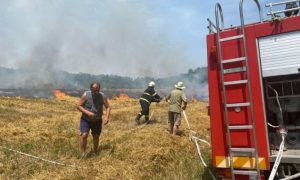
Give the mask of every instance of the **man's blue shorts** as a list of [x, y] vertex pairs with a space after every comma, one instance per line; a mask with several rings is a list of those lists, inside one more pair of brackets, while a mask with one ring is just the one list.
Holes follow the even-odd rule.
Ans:
[[93, 135], [97, 135], [100, 136], [102, 128], [102, 118], [101, 120], [92, 122], [82, 118], [80, 120], [80, 130], [81, 134], [84, 133], [89, 133], [90, 129], [91, 129]]

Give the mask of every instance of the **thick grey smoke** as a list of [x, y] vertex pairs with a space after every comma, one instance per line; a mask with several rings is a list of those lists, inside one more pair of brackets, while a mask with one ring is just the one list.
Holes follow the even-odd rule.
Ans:
[[[14, 1], [10, 5], [13, 12], [11, 14], [7, 11], [7, 16], [13, 15], [18, 16], [8, 28], [14, 29], [14, 33], [19, 34], [17, 38], [22, 37], [24, 41], [18, 40], [5, 39], [10, 43], [14, 43], [14, 49], [10, 55], [15, 63], [2, 63], [19, 68], [30, 67], [38, 73], [47, 65], [50, 71], [55, 70], [66, 70], [70, 72], [85, 72], [95, 74], [112, 74], [132, 76], [153, 76], [157, 77], [176, 74], [186, 71], [189, 65], [185, 63], [186, 57], [183, 43], [173, 40], [170, 34], [171, 26], [164, 17], [137, 1], [118, 1], [114, 0], [100, 1], [73, 1], [69, 3], [55, 0], [51, 1]], [[58, 62], [60, 66], [53, 66]], [[8, 57], [2, 59], [8, 60]], [[4, 46], [2, 43], [0, 47]]]
[[[141, 76], [164, 76], [172, 74], [177, 74], [181, 71], [187, 70], [179, 67], [189, 67], [184, 64], [185, 56], [183, 48], [181, 44], [176, 44], [171, 40], [166, 28], [162, 28], [167, 25], [160, 21], [165, 21], [159, 18], [148, 9], [135, 3], [109, 1], [102, 5], [102, 9], [106, 9], [99, 18], [99, 25], [92, 36], [84, 33], [80, 27], [65, 36], [65, 44], [63, 62], [62, 66], [72, 72], [77, 72], [81, 71], [96, 74], [112, 74], [132, 76], [134, 77]], [[160, 22], [161, 24], [159, 29], [155, 29]]]
[[[186, 72], [190, 68], [196, 68], [194, 64], [189, 64], [191, 56], [188, 54], [187, 41], [177, 37], [184, 36], [185, 31], [180, 31], [181, 24], [176, 24], [176, 19], [171, 23], [172, 18], [168, 17], [172, 13], [180, 13], [181, 11], [175, 10], [171, 12], [162, 13], [162, 9], [148, 5], [147, 1], [110, 0], [64, 1], [53, 0], [47, 1], [37, 1], [13, 0], [5, 3], [5, 7], [0, 8], [4, 15], [0, 19], [8, 22], [0, 32], [0, 66], [16, 68], [22, 71], [19, 75], [14, 75], [15, 79], [5, 79], [5, 87], [22, 88], [56, 88], [64, 85], [57, 72], [61, 70], [73, 73], [82, 72], [92, 74], [109, 74], [136, 77], [143, 77], [147, 76], [157, 78], [175, 75]], [[188, 11], [188, 17], [192, 14]]]
[[19, 69], [21, 69], [22, 73], [22, 77], [19, 76], [16, 80], [12, 82], [14, 87], [33, 88], [42, 88], [54, 86], [57, 87], [59, 86], [59, 82], [56, 81], [57, 77], [55, 76], [58, 67], [55, 65], [59, 64], [60, 55], [60, 51], [61, 47], [58, 39], [52, 36], [50, 40], [47, 36], [39, 42], [40, 43], [33, 46], [29, 48], [29, 55], [24, 57], [24, 61], [19, 62], [18, 65]]

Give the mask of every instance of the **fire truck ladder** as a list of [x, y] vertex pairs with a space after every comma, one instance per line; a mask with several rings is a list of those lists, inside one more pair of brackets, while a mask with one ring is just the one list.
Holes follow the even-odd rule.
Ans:
[[[254, 115], [252, 94], [250, 84], [251, 84], [250, 79], [248, 59], [247, 52], [244, 21], [243, 12], [243, 0], [240, 0], [239, 8], [240, 12], [241, 27], [242, 33], [238, 35], [224, 38], [220, 38], [220, 31], [223, 30], [223, 15], [221, 6], [218, 2], [215, 7], [216, 25], [217, 36], [218, 46], [218, 55], [220, 59], [220, 65], [223, 95], [225, 116], [227, 135], [228, 150], [230, 158], [230, 166], [232, 179], [235, 180], [235, 175], [244, 175], [249, 176], [250, 179], [260, 179], [260, 174], [259, 161], [257, 147], [257, 139], [256, 132]], [[225, 42], [238, 39], [243, 39], [244, 53], [244, 57], [240, 57], [232, 59], [223, 60], [222, 49], [221, 43]], [[242, 84], [247, 85], [248, 94], [249, 98], [249, 102], [227, 103], [226, 96], [226, 87], [231, 86], [240, 85]], [[244, 108], [249, 107], [251, 112], [251, 123], [242, 125], [230, 125], [229, 120], [228, 112], [228, 108], [240, 108]], [[232, 147], [231, 140], [231, 132], [235, 130], [252, 131], [252, 138], [254, 143], [254, 147]], [[248, 154], [247, 156], [255, 157], [255, 170], [251, 169], [239, 169], [234, 167], [233, 158], [234, 155], [240, 155], [243, 154]], [[247, 78], [245, 79], [233, 81], [224, 81], [224, 74], [233, 73], [244, 72], [246, 71]], [[223, 67], [225, 63], [231, 63], [240, 62], [245, 61], [245, 65], [237, 68], [225, 69]], [[262, 22], [262, 17], [260, 5], [258, 0], [254, 0], [258, 7], [260, 18], [260, 22]], [[221, 28], [220, 30], [219, 23], [219, 14], [221, 19]]]

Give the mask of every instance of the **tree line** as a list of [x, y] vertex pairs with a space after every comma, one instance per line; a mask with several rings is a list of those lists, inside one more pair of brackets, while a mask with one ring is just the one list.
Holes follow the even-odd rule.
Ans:
[[38, 89], [47, 88], [72, 89], [86, 89], [92, 81], [100, 81], [103, 87], [107, 89], [138, 89], [145, 88], [150, 81], [155, 81], [158, 88], [164, 88], [172, 86], [178, 81], [182, 81], [188, 86], [195, 86], [207, 83], [207, 67], [199, 67], [195, 69], [190, 69], [185, 73], [180, 74], [175, 76], [166, 77], [162, 78], [144, 77], [133, 78], [124, 76], [112, 75], [95, 75], [84, 73], [70, 73], [63, 71], [57, 71], [51, 75], [52, 77], [43, 78], [43, 76], [29, 72], [19, 69], [19, 70], [0, 67], [0, 82], [1, 80], [0, 88], [40, 88]]

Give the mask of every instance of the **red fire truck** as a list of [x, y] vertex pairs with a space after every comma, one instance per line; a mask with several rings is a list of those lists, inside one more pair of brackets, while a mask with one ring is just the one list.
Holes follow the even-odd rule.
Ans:
[[[239, 2], [241, 26], [224, 28], [222, 9], [218, 2], [215, 7], [216, 24], [209, 20], [209, 33], [207, 37], [207, 45], [210, 121], [211, 125], [212, 164], [217, 170], [218, 176], [222, 179], [257, 179], [300, 178], [300, 48], [300, 18], [297, 14], [299, 10], [298, 4], [300, 0], [293, 0], [267, 4], [270, 9], [270, 20], [263, 20], [260, 3], [254, 0], [258, 8], [258, 23], [244, 24], [243, 0]], [[284, 9], [274, 11], [274, 6]], [[297, 6], [288, 6], [292, 4]]]

